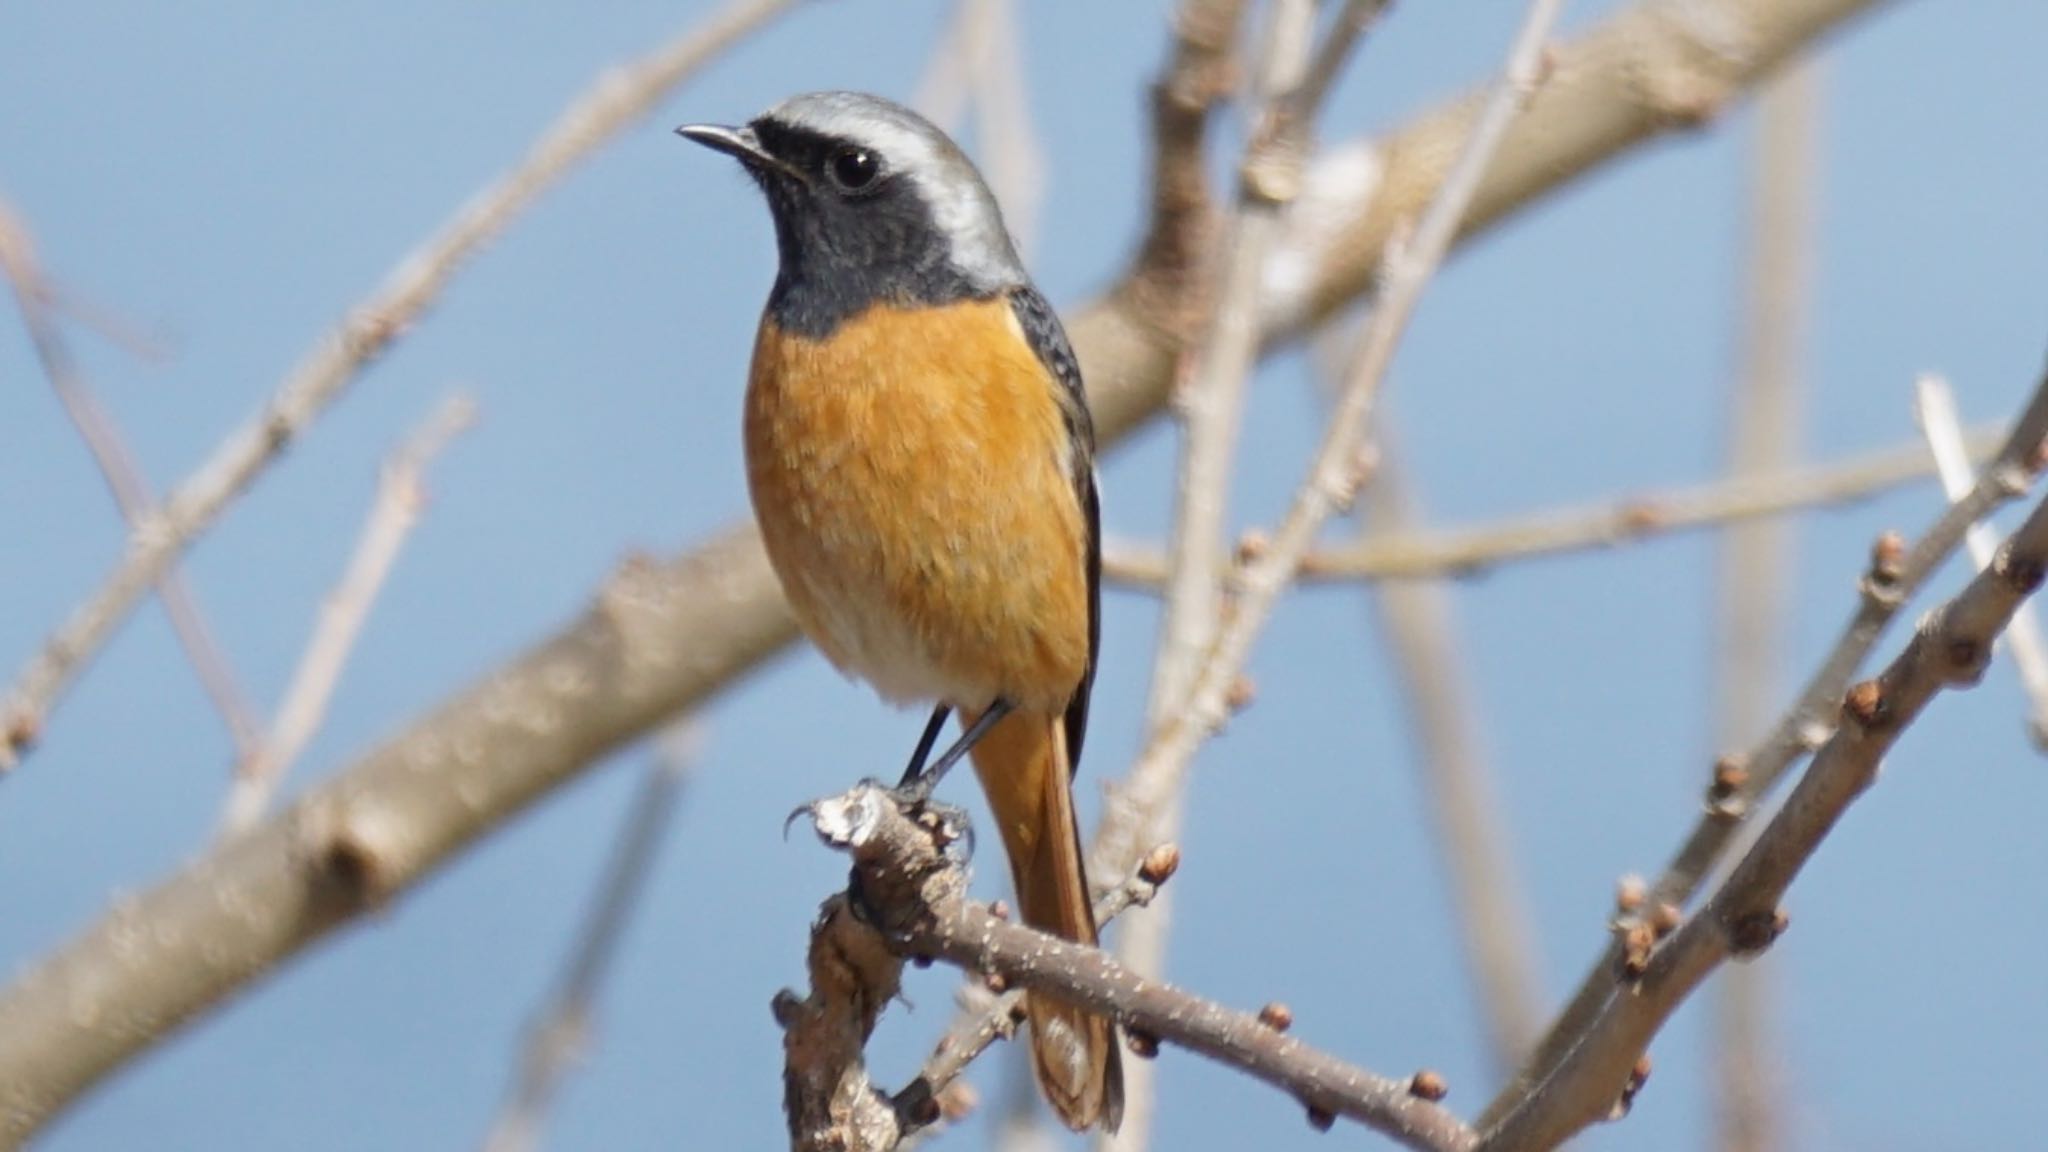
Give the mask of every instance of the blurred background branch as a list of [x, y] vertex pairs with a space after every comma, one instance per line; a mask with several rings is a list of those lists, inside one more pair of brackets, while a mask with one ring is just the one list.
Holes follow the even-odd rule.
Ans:
[[[1819, 79], [1813, 63], [1801, 60], [1767, 85], [1758, 100], [1758, 125], [1749, 195], [1747, 277], [1739, 337], [1741, 359], [1730, 395], [1729, 475], [1738, 480], [1791, 466], [1798, 460], [1814, 256]], [[1788, 524], [1760, 521], [1730, 526], [1722, 535], [1718, 616], [1722, 622], [1716, 676], [1716, 747], [1743, 747], [1766, 731], [1779, 687], [1789, 626], [1794, 556]], [[1785, 1063], [1774, 1035], [1772, 964], [1762, 959], [1731, 969], [1715, 999], [1714, 1099], [1718, 1100], [1716, 1146], [1724, 1152], [1769, 1152], [1784, 1145], [1782, 1091]]]

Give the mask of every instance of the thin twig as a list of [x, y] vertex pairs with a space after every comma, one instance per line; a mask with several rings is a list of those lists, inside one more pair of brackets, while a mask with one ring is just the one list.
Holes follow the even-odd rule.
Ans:
[[[1814, 196], [1816, 65], [1803, 59], [1767, 86], [1759, 101], [1759, 131], [1750, 203], [1748, 279], [1741, 315], [1742, 364], [1731, 394], [1729, 473], [1735, 480], [1785, 468], [1797, 459], [1802, 366], [1810, 310]], [[1734, 748], [1757, 738], [1770, 722], [1789, 625], [1788, 601], [1793, 559], [1787, 523], [1756, 520], [1732, 526], [1723, 535], [1720, 566], [1717, 745]], [[1718, 1152], [1768, 1152], [1779, 1144], [1778, 1056], [1770, 1037], [1771, 964], [1757, 963], [1732, 970], [1715, 997], [1713, 1075]]]
[[1946, 688], [1971, 686], [1983, 675], [1995, 639], [2020, 604], [2039, 587], [2048, 568], [2048, 501], [2042, 502], [1960, 594], [1925, 617], [1905, 649], [1875, 678], [1857, 684], [1835, 700], [1837, 724], [1786, 801], [1713, 896], [1645, 958], [1637, 975], [1600, 1003], [1549, 1076], [1514, 1093], [1496, 1123], [1482, 1125], [1482, 1152], [1533, 1152], [1550, 1147], [1607, 1115], [1627, 1094], [1633, 1070], [1647, 1044], [1686, 997], [1723, 961], [1751, 957], [1768, 948], [1788, 925], [1779, 903], [1801, 870], [1853, 802], [1875, 782], [1880, 761], [1931, 700]]
[[[1467, 528], [1389, 534], [1319, 547], [1305, 554], [1297, 577], [1303, 584], [1477, 576], [1505, 563], [1619, 546], [1740, 521], [1856, 502], [1937, 474], [1935, 461], [1923, 444], [1910, 444], [1852, 457], [1835, 464], [1788, 470], [1615, 499], [1595, 506], [1536, 513]], [[1110, 584], [1141, 590], [1162, 589], [1170, 565], [1163, 551], [1128, 541], [1109, 540], [1104, 545], [1104, 578]], [[1983, 427], [1967, 434], [1965, 446], [1971, 459], [1987, 461], [2002, 440], [2002, 431]]]
[[1187, 695], [1201, 658], [1212, 643], [1221, 603], [1228, 489], [1246, 385], [1258, 350], [1258, 296], [1266, 246], [1300, 176], [1307, 124], [1281, 114], [1306, 69], [1314, 15], [1313, 0], [1282, 0], [1272, 7], [1255, 84], [1253, 122], [1259, 126], [1241, 164], [1239, 197], [1223, 242], [1220, 285], [1205, 336], [1190, 353], [1185, 384], [1176, 391], [1175, 408], [1184, 428], [1179, 463], [1172, 552], [1147, 725], [1157, 730]]
[[1543, 44], [1560, 5], [1559, 0], [1534, 0], [1509, 52], [1504, 76], [1463, 147], [1461, 156], [1414, 232], [1387, 255], [1380, 296], [1309, 474], [1269, 547], [1245, 566], [1234, 611], [1196, 676], [1187, 702], [1170, 726], [1155, 731], [1125, 782], [1113, 789], [1091, 851], [1090, 866], [1107, 875], [1124, 872], [1159, 810], [1179, 791], [1179, 781], [1198, 746], [1225, 720], [1232, 687], [1282, 589], [1292, 581], [1301, 559], [1324, 523], [1354, 492], [1376, 393], [1419, 297], [1450, 243], [1464, 208], [1508, 126], [1539, 81]]
[[433, 303], [459, 267], [559, 178], [622, 129], [650, 111], [675, 85], [743, 37], [795, 5], [798, 0], [734, 0], [724, 11], [649, 56], [604, 75], [547, 130], [519, 166], [472, 198], [443, 229], [399, 264], [381, 287], [309, 351], [255, 418], [233, 434], [133, 532], [122, 559], [100, 587], [70, 615], [23, 670], [0, 712], [0, 772], [10, 768], [35, 739], [60, 696], [135, 605], [191, 542], [351, 384], [367, 364], [381, 356]]
[[[1453, 609], [1448, 591], [1440, 582], [1403, 582], [1377, 584], [1371, 600], [1380, 627], [1387, 633], [1403, 697], [1399, 711], [1410, 721], [1418, 766], [1434, 822], [1433, 837], [1449, 877], [1468, 964], [1478, 988], [1489, 1054], [1503, 1078], [1525, 1055], [1541, 1029], [1535, 936], [1527, 917], [1528, 902], [1511, 859], [1509, 836], [1497, 802], [1493, 774], [1479, 746], [1477, 708], [1456, 640]], [[1373, 534], [1411, 532], [1419, 514], [1384, 420], [1379, 429], [1378, 464], [1362, 492], [1359, 525]]]
[[[1646, 911], [1686, 907], [1744, 825], [1746, 817], [1800, 757], [1829, 739], [1848, 683], [1893, 618], [1961, 542], [1968, 526], [2024, 492], [2040, 462], [2048, 427], [2048, 371], [2043, 376], [1998, 453], [1981, 471], [1971, 493], [1950, 505], [1910, 548], [1893, 533], [1879, 539], [1860, 589], [1858, 605], [1834, 645], [1793, 702], [1757, 744], [1717, 761], [1701, 816], [1641, 904]], [[1618, 975], [1626, 959], [1636, 966], [1647, 917], [1631, 913], [1616, 921], [1613, 941], [1583, 977], [1571, 1000], [1553, 1021], [1533, 1055], [1483, 1112], [1478, 1125], [1485, 1129], [1554, 1073], [1575, 1049], [1609, 1002], [1627, 988]]]
[[1309, 67], [1308, 72], [1298, 90], [1297, 99], [1308, 108], [1317, 109], [1324, 105], [1357, 45], [1390, 6], [1392, 0], [1345, 0]]
[[[46, 377], [76, 431], [87, 446], [126, 523], [132, 528], [147, 519], [155, 503], [147, 482], [109, 413], [102, 407], [72, 355], [54, 318], [55, 290], [39, 266], [28, 230], [7, 205], [0, 203], [0, 266], [11, 282], [20, 313]], [[179, 570], [168, 565], [154, 583], [164, 610], [201, 684], [226, 723], [237, 760], [247, 757], [256, 742], [258, 729], [254, 711]], [[7, 739], [0, 738], [0, 767], [5, 765]]]
[[597, 997], [630, 918], [641, 899], [687, 779], [697, 766], [702, 740], [699, 723], [692, 715], [676, 720], [656, 738], [653, 760], [627, 810], [616, 846], [555, 990], [529, 1027], [518, 1063], [517, 1077], [483, 1144], [484, 1152], [530, 1152], [539, 1145], [547, 1113], [562, 1082], [574, 1065], [587, 1058]]
[[[834, 934], [833, 956], [866, 958], [877, 951], [942, 959], [970, 972], [992, 972], [1027, 990], [1054, 992], [1064, 1001], [1118, 1019], [1136, 1035], [1185, 1046], [1289, 1092], [1323, 1122], [1345, 1115], [1411, 1148], [1432, 1152], [1468, 1152], [1474, 1134], [1452, 1114], [1412, 1091], [1410, 1083], [1373, 1074], [1311, 1048], [1262, 1017], [1241, 1013], [1132, 972], [1098, 949], [1072, 944], [998, 917], [985, 906], [967, 900], [964, 869], [949, 850], [962, 832], [926, 815], [914, 821], [881, 788], [866, 784], [810, 807], [819, 838], [851, 855], [867, 917], [845, 915], [846, 896], [833, 896], [816, 932]], [[899, 1138], [893, 1107], [879, 1114], [864, 1103], [872, 1098], [859, 1049], [895, 990], [901, 968], [841, 960], [825, 970], [814, 933], [811, 996], [802, 999], [787, 991], [776, 998], [777, 1015], [786, 1028], [786, 1101], [796, 1148], [887, 1149]], [[820, 1043], [828, 1020], [837, 1044]]]
[[424, 471], [447, 442], [475, 419], [475, 404], [465, 395], [449, 397], [383, 464], [374, 499], [342, 576], [323, 603], [311, 636], [266, 736], [256, 750], [239, 765], [222, 814], [221, 836], [234, 836], [246, 831], [262, 818], [288, 771], [321, 726], [345, 664], [405, 540], [415, 526], [425, 502]]
[[144, 364], [161, 365], [172, 359], [175, 343], [163, 332], [149, 329], [102, 303], [45, 274], [43, 279], [44, 299], [52, 311], [93, 332], [112, 346], [120, 348], [132, 358]]
[[[1967, 496], [1974, 479], [1969, 455], [1961, 433], [1956, 404], [1947, 383], [1938, 376], [1923, 376], [1916, 385], [1916, 414], [1939, 469], [1944, 490], [1952, 501]], [[2028, 732], [2037, 747], [2048, 751], [2048, 653], [2034, 608], [2030, 602], [2019, 607], [2004, 639], [2032, 706]], [[1966, 536], [1967, 546], [1979, 570], [1991, 564], [1997, 540], [1994, 527], [1981, 521], [1970, 528]]]
[[[1270, 6], [1251, 96], [1254, 131], [1240, 164], [1238, 196], [1219, 251], [1220, 278], [1209, 320], [1188, 361], [1185, 385], [1177, 390], [1175, 408], [1182, 422], [1173, 531], [1173, 558], [1155, 656], [1147, 731], [1163, 730], [1187, 695], [1221, 620], [1228, 493], [1245, 393], [1259, 348], [1259, 294], [1268, 245], [1299, 183], [1313, 110], [1294, 104], [1311, 52], [1315, 13], [1314, 0], [1277, 0]], [[1122, 1125], [1097, 1137], [1098, 1149], [1139, 1152], [1150, 1144], [1155, 1107], [1154, 1072], [1149, 1064], [1135, 1061], [1126, 1069]], [[1134, 972], [1156, 976], [1163, 969], [1171, 915], [1171, 897], [1122, 932], [1115, 947], [1118, 958]], [[1177, 788], [1152, 811], [1150, 822], [1135, 834], [1145, 844], [1179, 837], [1184, 797]]]

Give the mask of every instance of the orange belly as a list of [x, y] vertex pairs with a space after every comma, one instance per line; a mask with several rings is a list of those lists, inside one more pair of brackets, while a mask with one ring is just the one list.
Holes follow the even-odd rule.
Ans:
[[981, 709], [1000, 696], [1029, 711], [1058, 713], [1080, 684], [1089, 652], [1085, 528], [1070, 475], [1071, 448], [1052, 385], [1001, 299], [917, 312], [876, 306], [816, 343], [793, 337], [765, 322], [756, 348], [744, 416], [750, 490], [767, 549], [801, 626], [833, 664], [898, 703], [940, 700], [967, 709]]

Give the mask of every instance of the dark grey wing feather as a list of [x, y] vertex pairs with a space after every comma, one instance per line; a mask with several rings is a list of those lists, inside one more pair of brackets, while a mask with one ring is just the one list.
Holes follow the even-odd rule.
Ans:
[[1088, 660], [1083, 679], [1069, 703], [1064, 718], [1071, 769], [1077, 772], [1086, 730], [1089, 704], [1099, 655], [1101, 543], [1099, 501], [1093, 468], [1094, 432], [1077, 357], [1054, 310], [1036, 289], [1028, 285], [1011, 290], [1008, 299], [1029, 344], [1061, 389], [1060, 403], [1072, 449], [1072, 480], [1085, 523], [1089, 643]]

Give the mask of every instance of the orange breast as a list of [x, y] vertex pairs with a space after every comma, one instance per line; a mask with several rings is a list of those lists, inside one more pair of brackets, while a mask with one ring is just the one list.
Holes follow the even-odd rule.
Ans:
[[871, 309], [820, 342], [795, 338], [764, 322], [755, 352], [744, 417], [750, 489], [767, 548], [801, 625], [834, 664], [900, 702], [938, 700], [979, 709], [1000, 695], [1031, 711], [1058, 713], [1081, 680], [1087, 657], [1086, 529], [1070, 477], [1071, 451], [1053, 384], [1020, 333], [1005, 302], [997, 300], [924, 310]]

